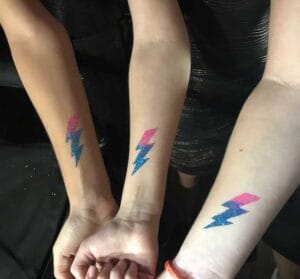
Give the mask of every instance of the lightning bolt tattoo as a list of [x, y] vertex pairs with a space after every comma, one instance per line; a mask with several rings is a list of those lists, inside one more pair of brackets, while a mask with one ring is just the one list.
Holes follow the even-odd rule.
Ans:
[[66, 141], [67, 142], [71, 141], [71, 156], [75, 158], [76, 167], [78, 166], [83, 148], [83, 146], [84, 145], [80, 144], [80, 138], [82, 130], [80, 129], [78, 130], [77, 128], [79, 120], [79, 118], [77, 114], [73, 114], [75, 115], [71, 116], [68, 122], [67, 132]]
[[158, 130], [155, 128], [153, 129], [152, 129], [145, 131], [141, 139], [136, 148], [136, 150], [138, 150], [140, 151], [135, 160], [133, 164], [134, 164], [134, 168], [131, 175], [134, 175], [149, 159], [150, 158], [145, 158], [150, 151], [154, 145], [154, 143], [150, 144], [149, 143], [149, 142], [156, 132]]
[[227, 210], [220, 214], [215, 216], [213, 216], [214, 222], [213, 222], [203, 228], [208, 228], [234, 224], [227, 220], [229, 219], [241, 215], [246, 214], [248, 211], [241, 208], [241, 207], [253, 202], [260, 200], [260, 197], [248, 193], [244, 193], [236, 197], [231, 200], [224, 203], [223, 206], [228, 208]]

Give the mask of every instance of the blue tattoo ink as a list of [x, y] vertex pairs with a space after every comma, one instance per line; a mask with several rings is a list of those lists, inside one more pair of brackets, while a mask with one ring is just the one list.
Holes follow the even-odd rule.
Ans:
[[82, 130], [77, 130], [78, 121], [79, 119], [77, 114], [75, 114], [69, 119], [68, 124], [67, 132], [66, 141], [67, 142], [71, 141], [71, 156], [75, 158], [76, 167], [78, 166], [84, 145], [80, 145], [80, 138]]
[[154, 145], [154, 143], [150, 144], [149, 143], [149, 142], [154, 135], [156, 133], [157, 129], [152, 129], [145, 131], [139, 143], [135, 149], [140, 151], [135, 160], [133, 164], [134, 164], [134, 168], [131, 175], [134, 175], [149, 159], [150, 158], [145, 158], [146, 156], [150, 151]]
[[244, 193], [236, 197], [231, 200], [224, 203], [223, 206], [228, 208], [229, 209], [220, 214], [212, 217], [212, 219], [216, 220], [203, 228], [208, 228], [221, 226], [228, 225], [232, 224], [228, 219], [242, 215], [247, 213], [248, 211], [241, 208], [241, 206], [247, 205], [247, 204], [258, 201], [261, 198], [252, 194]]

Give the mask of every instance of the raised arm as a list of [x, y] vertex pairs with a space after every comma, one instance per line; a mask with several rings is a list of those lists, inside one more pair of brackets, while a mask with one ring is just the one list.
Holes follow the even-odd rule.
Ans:
[[[173, 263], [180, 273], [188, 274], [190, 278], [233, 278], [240, 268], [273, 219], [300, 183], [300, 63], [300, 39], [298, 35], [300, 27], [300, 2], [296, 0], [272, 0], [271, 7], [270, 36], [267, 64], [264, 77], [245, 104], [240, 114], [226, 152], [225, 157], [213, 188], [202, 210]], [[165, 273], [161, 278], [172, 278], [169, 274]]]
[[59, 238], [54, 250], [55, 260], [55, 270], [57, 278], [70, 278], [69, 269], [71, 256], [75, 254], [80, 242], [98, 226], [104, 219], [112, 217], [116, 206], [111, 194], [109, 181], [98, 146], [90, 112], [82, 83], [79, 74], [70, 40], [63, 26], [52, 17], [38, 0], [0, 0], [0, 22], [6, 34], [17, 69], [26, 90], [46, 129], [54, 148], [63, 176], [70, 202], [70, 216]]
[[[127, 174], [120, 209], [114, 221], [103, 230], [98, 231], [96, 236], [83, 243], [74, 261], [73, 270], [77, 278], [84, 278], [87, 266], [94, 259], [127, 258], [141, 265], [141, 269], [154, 277], [156, 264], [157, 248], [157, 234], [160, 215], [162, 210], [169, 159], [179, 119], [186, 93], [190, 70], [190, 54], [189, 41], [182, 14], [176, 0], [129, 0], [129, 4], [133, 21], [134, 40], [129, 75], [131, 133], [130, 138], [130, 150]], [[114, 235], [113, 239], [108, 235]]]
[[[130, 0], [129, 3], [133, 20], [134, 32], [134, 44], [132, 53], [129, 77], [130, 103], [130, 118], [131, 128], [129, 161], [119, 216], [126, 219], [154, 217], [157, 226], [162, 209], [168, 165], [178, 123], [186, 93], [190, 70], [190, 54], [189, 41], [184, 21], [177, 1], [173, 0], [138, 1]], [[144, 212], [146, 216], [141, 216]]]

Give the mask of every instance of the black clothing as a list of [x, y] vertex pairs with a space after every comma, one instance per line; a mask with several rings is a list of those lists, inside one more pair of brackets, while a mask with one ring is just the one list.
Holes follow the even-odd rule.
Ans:
[[267, 45], [269, 10], [269, 1], [236, 1], [216, 0], [196, 1], [182, 1], [185, 16], [191, 39], [192, 61], [192, 67], [189, 87], [172, 155], [171, 164], [178, 169], [188, 174], [200, 174], [205, 169], [219, 166], [229, 137], [238, 114], [244, 102], [261, 78], [265, 64], [267, 49]]
[[[203, 184], [197, 191], [201, 192], [200, 206], [210, 188], [238, 113], [244, 101], [260, 79], [264, 68], [267, 45], [268, 17], [269, 1], [263, 0], [230, 1], [226, 0], [180, 0], [192, 42], [192, 70], [188, 93], [176, 139], [172, 156], [172, 165], [187, 173], [200, 174]], [[128, 91], [127, 76], [132, 40], [131, 21], [126, 1], [113, 0], [107, 1], [90, 0], [86, 1], [72, 0], [42, 0], [46, 7], [65, 26], [71, 37], [80, 71], [87, 93], [98, 135], [107, 139], [105, 162], [114, 187], [113, 192], [119, 198], [126, 167], [128, 140]], [[37, 150], [37, 146], [25, 146], [0, 144], [2, 170], [0, 174], [1, 185], [7, 184], [1, 191], [3, 211], [0, 215], [0, 224], [7, 224], [6, 232], [13, 231], [17, 225], [20, 230], [26, 228], [30, 231], [24, 244], [19, 238], [20, 234], [15, 232], [5, 239], [1, 235], [0, 263], [6, 263], [5, 269], [0, 265], [0, 278], [24, 278], [40, 278], [46, 255], [50, 255], [51, 247], [61, 218], [66, 212], [64, 207], [66, 198], [52, 151], [47, 147]], [[0, 34], [0, 93], [0, 138], [16, 143], [48, 142], [46, 134], [24, 91], [13, 66], [3, 34]], [[299, 236], [298, 207], [300, 195], [294, 194], [292, 202], [285, 207], [266, 235], [266, 239], [270, 245], [287, 257], [296, 262], [300, 259], [297, 247]], [[187, 230], [186, 225], [180, 232], [175, 228], [172, 232], [171, 227], [182, 226], [175, 210], [178, 206], [177, 198], [184, 195], [172, 196], [174, 177], [169, 183], [167, 193], [167, 201], [162, 221], [167, 229], [162, 226], [161, 243], [168, 239], [175, 240], [170, 247], [161, 245], [168, 258], [172, 258]], [[25, 190], [28, 176], [26, 164], [38, 166], [40, 176], [30, 180], [30, 189]], [[44, 231], [49, 232], [39, 252], [30, 248], [34, 242]], [[23, 194], [24, 200], [20, 205], [21, 210], [13, 211], [11, 202], [19, 202]], [[19, 219], [8, 220], [7, 210], [11, 215], [25, 213]], [[51, 227], [41, 219], [42, 216], [51, 216]], [[53, 168], [54, 172], [49, 178], [46, 171]], [[5, 248], [9, 246], [13, 254], [7, 254]], [[27, 199], [29, 190], [35, 200]], [[36, 224], [28, 223], [28, 215], [33, 220]], [[39, 197], [43, 202], [43, 209], [39, 210], [40, 202]], [[283, 226], [286, 233], [278, 234]], [[12, 277], [5, 276], [13, 270]], [[192, 222], [188, 215], [186, 223]], [[165, 236], [168, 228], [171, 235]], [[49, 156], [46, 163], [43, 156]], [[19, 174], [14, 176], [14, 169]], [[193, 207], [193, 218], [196, 211]], [[4, 86], [16, 87], [12, 89]]]

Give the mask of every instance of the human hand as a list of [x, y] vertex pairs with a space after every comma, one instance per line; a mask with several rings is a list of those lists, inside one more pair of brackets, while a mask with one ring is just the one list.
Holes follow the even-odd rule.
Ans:
[[84, 202], [75, 209], [72, 209], [69, 216], [66, 221], [61, 230], [53, 248], [54, 266], [54, 270], [55, 278], [60, 279], [73, 279], [70, 269], [72, 263], [76, 253], [82, 241], [92, 234], [109, 220], [113, 218], [117, 211], [117, 206], [114, 200], [112, 199], [106, 203], [103, 202], [96, 206]]
[[[138, 266], [136, 263], [127, 261], [125, 260], [120, 260], [113, 265], [111, 262], [109, 262], [103, 265], [103, 264], [96, 263], [95, 265], [90, 266], [87, 272], [86, 279], [88, 279], [119, 278], [129, 279], [144, 278], [146, 279], [150, 277], [146, 275], [141, 275], [141, 272], [138, 276]], [[153, 278], [152, 275], [151, 278]]]
[[[157, 236], [157, 225], [153, 222], [149, 220], [139, 221], [128, 220], [117, 214], [115, 218], [102, 227], [94, 234], [82, 242], [71, 267], [71, 271], [76, 279], [95, 278], [120, 278], [154, 278], [155, 274], [158, 249]], [[101, 265], [98, 277], [91, 277], [89, 271], [89, 278], [87, 274], [90, 267], [97, 262]]]

